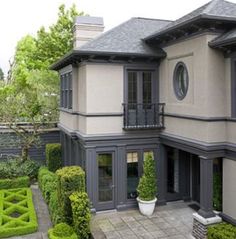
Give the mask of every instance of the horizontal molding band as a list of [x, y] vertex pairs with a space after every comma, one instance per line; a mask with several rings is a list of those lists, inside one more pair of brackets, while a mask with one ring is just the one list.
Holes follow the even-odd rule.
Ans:
[[191, 120], [201, 121], [208, 122], [221, 122], [225, 121], [232, 122], [236, 122], [236, 118], [222, 117], [207, 117], [195, 116], [179, 114], [169, 113], [165, 113], [164, 116], [167, 117], [177, 118]]
[[117, 112], [105, 113], [85, 113], [77, 111], [73, 111], [68, 109], [60, 108], [60, 111], [68, 113], [72, 115], [77, 115], [85, 117], [122, 117], [123, 115], [124, 114], [119, 112], [115, 113]]
[[89, 145], [89, 144], [98, 145], [106, 145], [111, 143], [126, 145], [126, 141], [132, 141], [137, 144], [139, 140], [146, 142], [151, 142], [160, 143], [169, 146], [198, 155], [211, 158], [224, 157], [236, 161], [236, 144], [227, 142], [209, 143], [205, 143], [200, 141], [187, 139], [188, 138], [177, 137], [172, 135], [160, 133], [159, 131], [145, 132], [145, 134], [142, 134], [139, 132], [127, 134], [121, 134], [99, 135], [84, 135], [77, 131], [71, 131], [63, 125], [59, 124], [58, 127], [64, 132], [72, 137], [73, 139], [78, 140], [83, 143]]

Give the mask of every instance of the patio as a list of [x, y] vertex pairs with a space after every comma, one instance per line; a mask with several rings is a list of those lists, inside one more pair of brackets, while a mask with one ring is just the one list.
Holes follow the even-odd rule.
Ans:
[[187, 203], [181, 202], [176, 202], [174, 203], [169, 203], [168, 205], [156, 207], [154, 214], [150, 217], [146, 217], [141, 215], [137, 209], [135, 209], [119, 212], [114, 211], [110, 212], [104, 212], [98, 213], [92, 217], [92, 221], [91, 228], [94, 239], [101, 239], [105, 238], [110, 239], [115, 239], [124, 238], [128, 239], [143, 238], [147, 239], [151, 238], [162, 239], [192, 239], [191, 233], [192, 229], [192, 220], [193, 222], [192, 214], [195, 211], [189, 207]]

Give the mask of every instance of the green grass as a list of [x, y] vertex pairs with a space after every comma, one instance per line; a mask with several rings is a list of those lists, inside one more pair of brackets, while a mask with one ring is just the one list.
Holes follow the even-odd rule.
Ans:
[[27, 188], [21, 188], [17, 189], [8, 189], [0, 190], [0, 238], [23, 235], [32, 233], [37, 231], [38, 226], [37, 219], [33, 203], [31, 189]]

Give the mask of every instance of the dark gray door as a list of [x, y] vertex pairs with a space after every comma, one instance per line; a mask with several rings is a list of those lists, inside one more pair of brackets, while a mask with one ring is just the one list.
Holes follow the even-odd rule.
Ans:
[[114, 209], [115, 205], [115, 192], [114, 187], [115, 189], [115, 183], [114, 178], [115, 180], [114, 173], [114, 153], [112, 152], [106, 152], [104, 153], [98, 153], [97, 156], [97, 194], [97, 210], [105, 210]]

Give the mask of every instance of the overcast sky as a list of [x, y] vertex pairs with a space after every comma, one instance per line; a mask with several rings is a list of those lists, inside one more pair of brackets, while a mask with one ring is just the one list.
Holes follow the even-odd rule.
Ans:
[[[132, 17], [145, 17], [174, 20], [186, 14], [209, 1], [210, 0], [130, 0], [78, 0], [8, 0], [0, 0], [0, 57], [0, 66], [6, 74], [9, 65], [8, 61], [14, 56], [14, 52], [17, 41], [27, 34], [35, 35], [38, 29], [43, 25], [47, 27], [57, 19], [58, 6], [63, 3], [68, 7], [75, 3], [79, 11], [83, 11], [92, 16], [102, 16], [104, 19], [106, 30], [111, 28]], [[231, 1], [236, 3], [236, 0], [229, 0]]]

